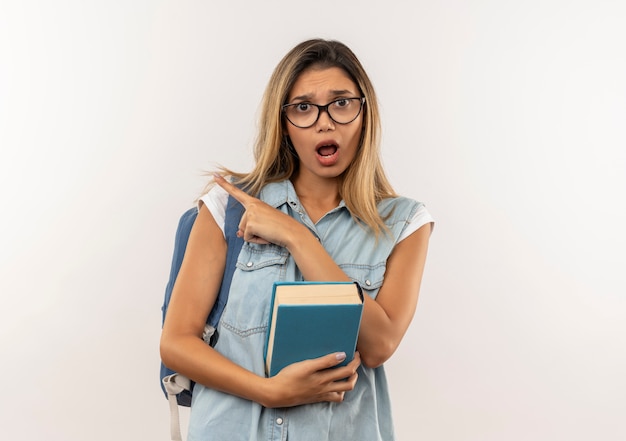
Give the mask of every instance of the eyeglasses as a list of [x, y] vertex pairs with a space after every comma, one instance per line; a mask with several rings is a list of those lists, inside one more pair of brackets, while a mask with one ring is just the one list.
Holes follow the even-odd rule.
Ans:
[[325, 105], [321, 105], [305, 102], [283, 105], [282, 110], [290, 123], [296, 127], [301, 128], [308, 128], [314, 125], [318, 120], [322, 111], [326, 111], [331, 119], [335, 123], [344, 125], [353, 122], [359, 115], [365, 102], [365, 97], [356, 98], [343, 98], [337, 99]]

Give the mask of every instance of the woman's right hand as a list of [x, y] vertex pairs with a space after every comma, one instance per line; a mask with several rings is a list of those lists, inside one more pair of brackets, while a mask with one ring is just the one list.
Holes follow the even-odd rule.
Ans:
[[213, 176], [216, 183], [243, 206], [245, 210], [241, 218], [237, 235], [247, 242], [259, 244], [266, 244], [271, 243], [283, 247], [285, 247], [306, 228], [290, 216], [271, 206], [259, 199], [246, 193], [228, 181], [223, 177], [217, 174]]
[[269, 387], [266, 402], [262, 403], [267, 408], [288, 407], [319, 402], [342, 402], [345, 392], [354, 389], [358, 376], [357, 369], [361, 363], [358, 351], [351, 362], [345, 366], [330, 369], [345, 360], [345, 353], [334, 353], [315, 359], [294, 363], [284, 368], [276, 375], [267, 379]]

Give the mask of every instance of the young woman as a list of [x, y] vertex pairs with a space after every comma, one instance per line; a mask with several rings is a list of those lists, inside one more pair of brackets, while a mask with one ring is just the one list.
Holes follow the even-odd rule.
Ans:
[[[199, 213], [193, 228], [163, 328], [160, 356], [166, 365], [195, 381], [189, 431], [189, 440], [389, 441], [394, 439], [391, 409], [383, 363], [395, 352], [414, 315], [433, 221], [422, 204], [395, 194], [384, 173], [379, 156], [379, 116], [375, 92], [361, 64], [349, 48], [337, 41], [309, 40], [294, 47], [276, 67], [264, 95], [258, 139], [255, 147], [256, 165], [251, 172], [243, 174], [224, 169], [206, 195], [201, 198]], [[335, 353], [290, 365], [271, 378], [265, 377], [263, 355], [273, 282], [281, 280], [334, 281], [357, 281], [366, 294], [356, 356], [347, 366], [330, 369], [344, 360], [347, 354]], [[245, 209], [237, 234], [245, 240], [232, 281], [228, 302], [219, 325], [219, 340], [213, 349], [201, 339], [205, 322], [219, 291], [225, 260], [224, 215], [228, 194], [240, 201]]]

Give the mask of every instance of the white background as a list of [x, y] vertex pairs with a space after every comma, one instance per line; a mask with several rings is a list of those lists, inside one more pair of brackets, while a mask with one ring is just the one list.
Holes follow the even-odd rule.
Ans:
[[361, 59], [379, 92], [384, 121], [384, 163], [398, 192], [425, 202], [437, 220], [416, 317], [398, 352], [387, 365], [392, 388], [397, 430], [400, 440], [625, 440], [626, 384], [625, 226], [626, 222], [626, 5], [620, 1], [511, 0], [370, 2], [359, 1], [265, 2], [4, 0], [0, 4], [0, 322], [0, 437], [13, 440], [168, 440], [168, 407], [158, 385], [160, 312], [178, 218], [206, 183], [202, 173], [219, 163], [241, 171], [249, 170], [259, 100], [273, 67], [290, 48], [305, 38], [321, 36], [345, 41]]

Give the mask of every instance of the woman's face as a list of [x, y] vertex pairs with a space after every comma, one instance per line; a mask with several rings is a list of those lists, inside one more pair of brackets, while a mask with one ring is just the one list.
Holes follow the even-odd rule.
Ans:
[[[362, 125], [362, 111], [355, 120], [347, 124], [339, 124], [332, 120], [327, 111], [320, 111], [319, 118], [310, 128], [298, 128], [287, 120], [285, 121], [287, 132], [298, 155], [300, 164], [298, 179], [307, 178], [337, 178], [346, 170], [353, 160], [359, 147]], [[303, 71], [294, 84], [287, 99], [290, 105], [295, 103], [325, 105], [335, 100], [343, 98], [361, 98], [359, 90], [357, 86], [342, 69], [336, 67], [326, 68], [313, 68]], [[357, 106], [361, 106], [357, 100], [337, 102], [337, 116], [342, 110], [338, 108], [348, 103]], [[299, 106], [298, 111], [308, 106]]]

